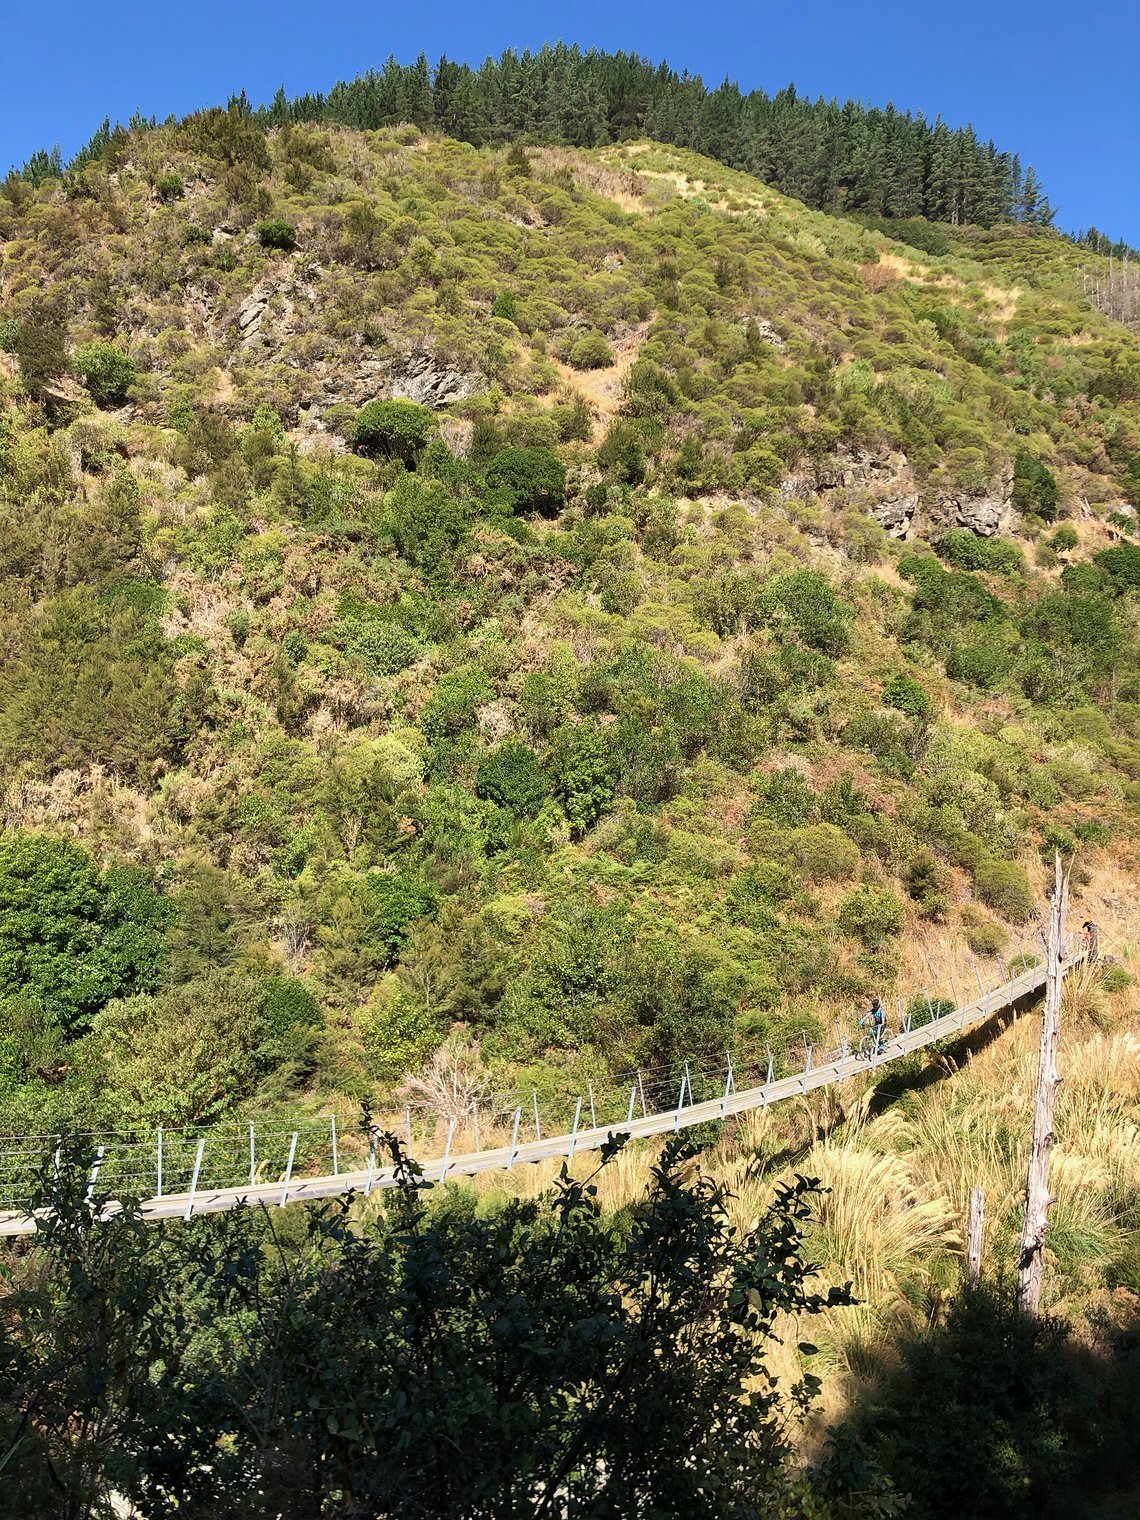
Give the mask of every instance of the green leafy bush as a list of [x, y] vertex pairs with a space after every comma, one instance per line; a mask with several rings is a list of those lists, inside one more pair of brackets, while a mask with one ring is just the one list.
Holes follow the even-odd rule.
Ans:
[[272, 218], [259, 223], [257, 229], [258, 240], [263, 248], [287, 252], [295, 250], [297, 242], [297, 230], [293, 225], [281, 218]]
[[1051, 523], [1056, 515], [1059, 493], [1056, 479], [1045, 465], [1034, 456], [1023, 450], [1016, 454], [1011, 501], [1020, 510], [1034, 514]]
[[1099, 551], [1094, 557], [1094, 563], [1106, 572], [1110, 579], [1114, 590], [1118, 593], [1140, 589], [1140, 546], [1128, 544], [1115, 546]]
[[997, 574], [1024, 574], [1026, 569], [1023, 551], [1018, 544], [999, 537], [980, 537], [966, 529], [950, 529], [933, 544], [937, 553], [957, 569], [968, 571], [982, 570]]
[[543, 447], [509, 447], [497, 453], [487, 472], [487, 484], [491, 489], [505, 492], [514, 511], [534, 511], [550, 514], [557, 512], [565, 500], [566, 486], [566, 469], [550, 449]]
[[67, 1035], [82, 1032], [101, 1007], [114, 998], [154, 987], [163, 976], [167, 954], [161, 932], [170, 915], [170, 906], [136, 870], [115, 869], [101, 872], [87, 854], [72, 842], [42, 834], [14, 834], [0, 838], [0, 996], [29, 998], [39, 1003]]
[[232, 971], [214, 970], [199, 978], [152, 996], [136, 996], [109, 1002], [95, 1018], [92, 1028], [92, 1051], [99, 1082], [115, 1112], [124, 1122], [175, 1125], [208, 1123], [253, 1095], [265, 1064], [263, 1056], [267, 1030], [264, 1018], [265, 990], [259, 981]]
[[536, 813], [549, 793], [541, 762], [533, 749], [519, 740], [507, 740], [480, 759], [476, 780], [476, 793], [517, 816], [528, 817]]
[[856, 871], [860, 858], [859, 848], [840, 828], [828, 823], [817, 823], [792, 830], [788, 838], [795, 871], [800, 879], [810, 883], [817, 883], [848, 878]]
[[1077, 547], [1079, 540], [1079, 536], [1075, 528], [1069, 523], [1062, 523], [1051, 536], [1048, 542], [1051, 548], [1058, 553], [1066, 553]]
[[967, 924], [965, 933], [969, 948], [975, 955], [990, 956], [1000, 954], [1008, 940], [1008, 936], [1001, 926], [990, 921], [981, 920]]
[[613, 352], [604, 334], [595, 330], [584, 335], [575, 342], [570, 351], [569, 360], [574, 369], [587, 370], [608, 367], [613, 364]]
[[366, 456], [381, 456], [411, 465], [436, 429], [436, 419], [430, 408], [404, 399], [368, 402], [358, 413], [353, 427], [352, 438], [354, 448]]
[[1023, 923], [1032, 916], [1035, 906], [1031, 885], [1025, 869], [1017, 863], [991, 858], [979, 862], [975, 870], [975, 882], [980, 899], [1013, 922]]
[[185, 192], [183, 181], [177, 173], [170, 172], [160, 175], [155, 182], [155, 193], [159, 200], [165, 204], [169, 204], [182, 198]]
[[473, 726], [478, 708], [494, 698], [494, 690], [486, 673], [478, 666], [464, 665], [441, 676], [425, 708], [421, 721], [424, 732], [433, 741], [446, 737], [453, 737]]
[[836, 920], [844, 933], [859, 939], [870, 949], [878, 950], [887, 939], [900, 931], [905, 921], [905, 911], [903, 903], [897, 895], [885, 888], [862, 887], [844, 896]]
[[134, 383], [137, 371], [132, 359], [112, 344], [97, 341], [77, 349], [74, 358], [74, 367], [83, 379], [93, 399], [100, 406], [120, 403], [125, 399], [129, 387]]
[[884, 690], [884, 702], [889, 706], [913, 718], [925, 718], [930, 714], [932, 703], [929, 694], [919, 681], [901, 672], [891, 677]]

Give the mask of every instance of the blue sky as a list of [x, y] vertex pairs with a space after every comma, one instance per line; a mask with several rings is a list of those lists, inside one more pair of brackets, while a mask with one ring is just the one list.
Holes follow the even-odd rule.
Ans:
[[655, 3], [520, 3], [516, 0], [436, 0], [404, 8], [368, 0], [188, 0], [173, 6], [161, 0], [59, 0], [52, 6], [7, 6], [0, 52], [0, 170], [53, 142], [73, 153], [105, 115], [125, 119], [134, 109], [161, 117], [220, 102], [243, 85], [253, 100], [267, 99], [282, 82], [289, 93], [321, 88], [383, 62], [390, 52], [408, 62], [420, 51], [478, 63], [488, 54], [557, 40], [637, 51], [718, 82], [727, 74], [744, 87], [774, 90], [792, 80], [802, 93], [853, 98], [941, 115], [953, 125], [967, 123], [1036, 166], [1068, 229], [1091, 224], [1140, 246], [1140, 4], [1135, 0], [1035, 0], [964, 0], [938, 7], [907, 0], [760, 0], [678, 5]]

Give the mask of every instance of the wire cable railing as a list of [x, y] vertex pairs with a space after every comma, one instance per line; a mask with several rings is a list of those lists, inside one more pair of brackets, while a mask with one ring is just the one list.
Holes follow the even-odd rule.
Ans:
[[[895, 998], [888, 1037], [868, 1054], [838, 1025], [830, 1040], [810, 1042], [805, 1035], [749, 1058], [727, 1051], [646, 1067], [585, 1084], [584, 1092], [541, 1096], [536, 1088], [441, 1111], [422, 1101], [344, 1129], [335, 1117], [230, 1121], [213, 1126], [104, 1131], [65, 1137], [69, 1148], [82, 1144], [90, 1162], [89, 1196], [141, 1202], [143, 1216], [156, 1219], [235, 1207], [246, 1202], [278, 1203], [391, 1185], [395, 1175], [379, 1154], [383, 1134], [396, 1134], [429, 1181], [598, 1149], [610, 1135], [649, 1136], [717, 1120], [840, 1081], [953, 1035], [1036, 994], [1044, 984], [1043, 955], [1024, 945], [1013, 957], [974, 961], [966, 998], [953, 975], [936, 976], [905, 1003]], [[59, 1166], [64, 1137], [43, 1134], [0, 1138], [0, 1234], [28, 1233], [35, 1228], [34, 1199], [42, 1194], [44, 1174]], [[1083, 948], [1069, 946], [1063, 963], [1067, 970], [1083, 958]], [[951, 998], [937, 989], [948, 982]]]

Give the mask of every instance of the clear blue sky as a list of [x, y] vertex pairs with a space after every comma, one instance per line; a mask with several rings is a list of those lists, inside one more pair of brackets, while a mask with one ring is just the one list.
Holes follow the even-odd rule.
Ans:
[[746, 88], [777, 89], [792, 80], [802, 93], [893, 104], [974, 127], [1037, 168], [1066, 228], [1093, 225], [1140, 246], [1140, 4], [1135, 0], [964, 0], [932, 7], [905, 0], [706, 0], [702, 3], [485, 0], [434, 0], [404, 7], [372, 0], [218, 0], [103, 0], [34, 5], [15, 2], [6, 7], [0, 56], [0, 169], [56, 142], [67, 156], [86, 140], [104, 115], [124, 119], [135, 109], [161, 117], [221, 101], [244, 86], [252, 100], [268, 99], [280, 83], [290, 94], [323, 88], [383, 62], [390, 52], [405, 63], [424, 50], [433, 64], [440, 54], [477, 64], [488, 54], [560, 40], [601, 48], [633, 50], [701, 75], [712, 85], [728, 74]]

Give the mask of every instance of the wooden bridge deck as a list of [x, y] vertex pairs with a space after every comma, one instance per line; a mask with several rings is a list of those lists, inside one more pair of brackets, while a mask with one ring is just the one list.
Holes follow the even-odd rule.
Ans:
[[[736, 1090], [727, 1089], [720, 1097], [648, 1113], [629, 1122], [611, 1123], [516, 1144], [427, 1159], [416, 1158], [427, 1180], [436, 1181], [568, 1156], [601, 1148], [610, 1136], [627, 1134], [634, 1139], [649, 1138], [764, 1107], [875, 1069], [938, 1041], [953, 1036], [1038, 995], [1045, 987], [1045, 964], [1029, 968], [982, 996], [920, 1026], [895, 1035], [873, 1059], [861, 1059], [848, 1049], [815, 1066], [809, 1049], [805, 1071]], [[294, 1176], [284, 1186], [282, 1180], [174, 1193], [147, 1198], [141, 1202], [142, 1218], [151, 1221], [222, 1211], [253, 1204], [275, 1205], [321, 1199], [354, 1190], [362, 1192], [393, 1186], [396, 1179], [391, 1166], [316, 1176]], [[32, 1233], [36, 1228], [34, 1216], [13, 1211], [0, 1216], [0, 1237]], [[103, 1218], [118, 1210], [114, 1201], [105, 1207]], [[1083, 957], [1074, 955], [1065, 963], [1068, 970]]]

